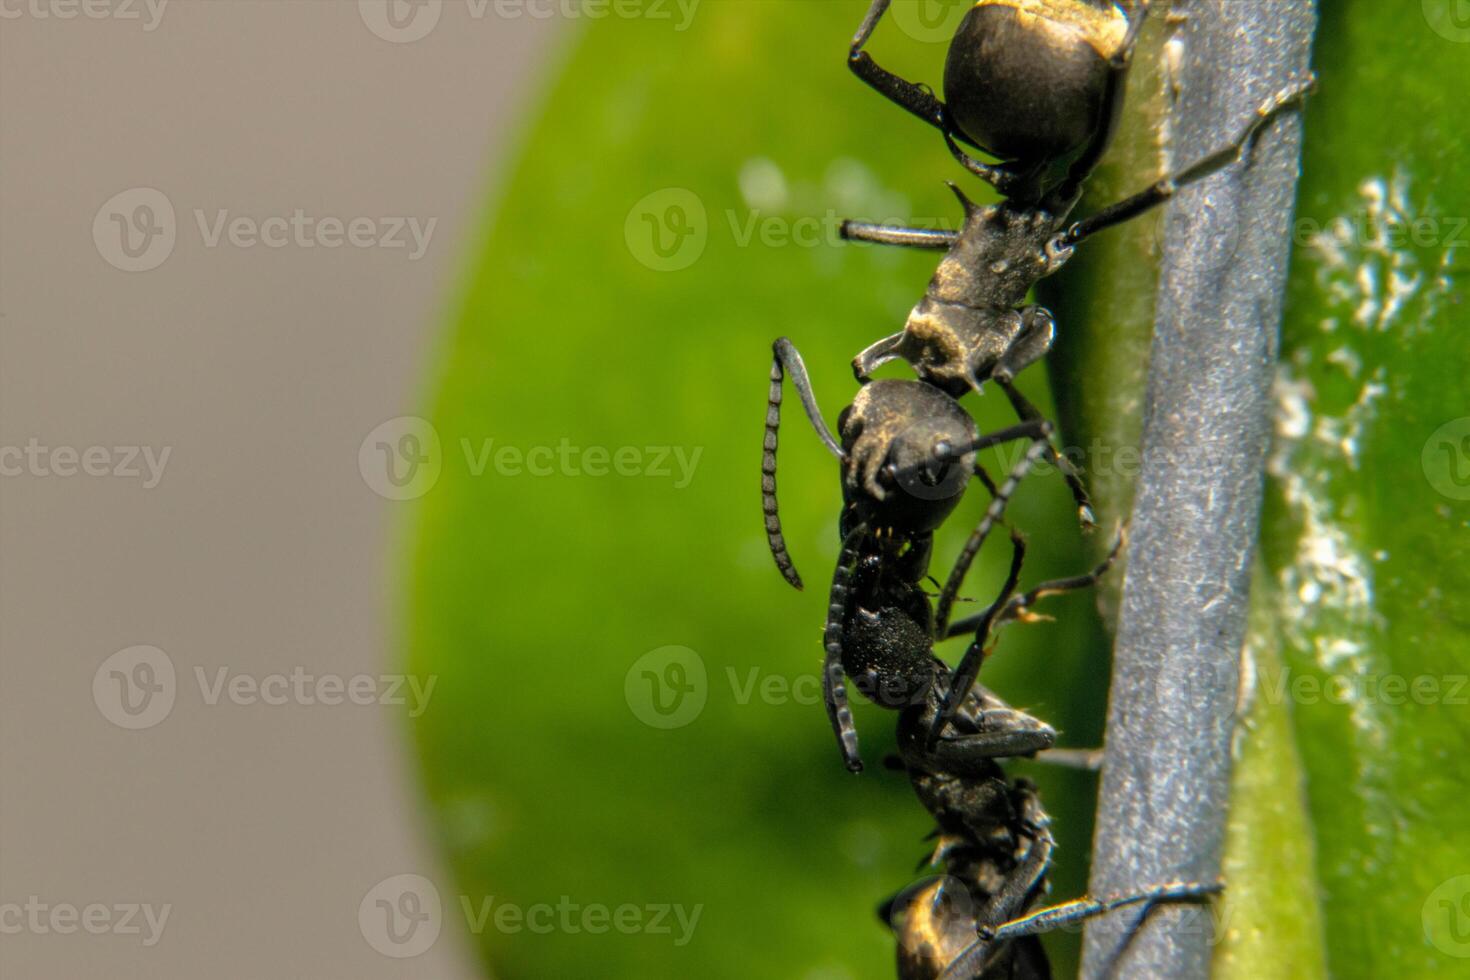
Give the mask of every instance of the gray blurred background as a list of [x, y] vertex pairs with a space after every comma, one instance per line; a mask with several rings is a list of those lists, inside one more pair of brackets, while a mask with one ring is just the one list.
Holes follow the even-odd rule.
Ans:
[[[436, 334], [496, 167], [555, 46], [575, 25], [449, 0], [440, 5], [377, 0], [170, 0], [49, 0], [0, 0], [0, 574], [0, 971], [6, 978], [470, 977], [468, 946], [448, 931], [421, 957], [399, 960], [375, 953], [359, 925], [359, 903], [388, 875], [439, 872], [418, 816], [401, 706], [323, 702], [271, 684], [371, 675], [372, 696], [387, 698], [393, 663], [395, 507], [359, 474], [358, 449], [375, 426], [416, 409]], [[126, 908], [145, 904], [165, 919], [159, 941], [144, 914]], [[241, 686], [209, 703], [221, 675]], [[172, 691], [155, 669], [163, 656], [176, 675]]]

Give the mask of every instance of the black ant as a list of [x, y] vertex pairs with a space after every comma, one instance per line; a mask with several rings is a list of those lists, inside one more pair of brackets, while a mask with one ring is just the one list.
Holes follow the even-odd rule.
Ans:
[[[932, 742], [929, 735], [954, 682], [949, 668], [934, 655], [927, 597], [912, 583], [875, 563], [860, 562], [853, 590], [855, 600], [844, 626], [843, 666], [877, 704], [898, 710], [898, 756], [890, 765], [906, 772], [919, 798], [935, 819], [937, 844], [929, 863], [943, 866], [945, 874], [900, 892], [880, 908], [880, 915], [898, 937], [899, 977], [914, 980], [1041, 980], [1051, 975], [1038, 934], [1125, 906], [1201, 899], [1220, 890], [1219, 883], [1174, 882], [1119, 896], [1080, 899], [1039, 909], [1055, 844], [1035, 786], [1022, 778], [1009, 782], [998, 759], [1051, 753], [1056, 734], [1047, 724], [1007, 705], [979, 684], [965, 699], [952, 724], [953, 734]], [[997, 599], [978, 616], [977, 642], [988, 648], [996, 631], [1007, 622], [1022, 619], [1040, 597], [1091, 585], [1106, 572], [1117, 550], [1089, 575], [1044, 584], [1020, 596], [1015, 593], [1024, 554], [1024, 541], [1012, 533], [1013, 555], [1009, 574]], [[1092, 753], [1080, 756], [1089, 769]], [[1046, 760], [1075, 764], [1065, 757]]]
[[[1232, 143], [1142, 191], [1078, 222], [1067, 224], [1085, 182], [1110, 143], [1134, 48], [1149, 9], [1147, 0], [1138, 0], [1130, 17], [1113, 4], [1082, 0], [979, 0], [961, 22], [950, 48], [945, 73], [946, 105], [924, 86], [906, 81], [880, 67], [862, 50], [892, 0], [874, 0], [850, 48], [849, 64], [855, 73], [888, 98], [940, 129], [952, 154], [970, 172], [995, 187], [1004, 198], [999, 204], [979, 207], [951, 184], [965, 211], [960, 232], [847, 222], [841, 227], [844, 239], [948, 252], [902, 330], [861, 351], [852, 364], [860, 382], [888, 360], [905, 359], [921, 377], [956, 397], [990, 379], [998, 383], [1022, 420], [1041, 415], [1012, 385], [1015, 375], [1050, 351], [1056, 327], [1051, 313], [1038, 305], [1022, 305], [1034, 283], [1058, 270], [1083, 240], [1167, 201], [1183, 187], [1218, 171], [1240, 158], [1270, 121], [1300, 102], [1312, 87], [1311, 78], [1268, 99]], [[1047, 458], [1066, 475], [1085, 525], [1092, 524], [1086, 495], [1072, 467], [1048, 445]], [[990, 165], [974, 159], [959, 147], [957, 138], [1008, 162]]]
[[[952, 154], [970, 172], [994, 186], [1003, 196], [997, 204], [978, 206], [950, 183], [965, 212], [959, 232], [846, 222], [841, 231], [845, 239], [946, 251], [923, 297], [908, 316], [904, 329], [864, 349], [852, 362], [857, 379], [865, 384], [879, 365], [899, 358], [912, 365], [918, 377], [956, 399], [987, 381], [998, 383], [1022, 421], [1037, 422], [1043, 416], [1012, 384], [1017, 374], [1051, 350], [1056, 327], [1052, 313], [1039, 305], [1023, 305], [1034, 284], [1059, 269], [1083, 240], [1167, 201], [1181, 188], [1219, 171], [1242, 157], [1269, 122], [1301, 102], [1314, 85], [1313, 77], [1289, 87], [1262, 104], [1234, 141], [1140, 192], [1072, 224], [1068, 218], [1111, 138], [1133, 51], [1149, 8], [1147, 0], [1136, 0], [1131, 16], [1103, 0], [981, 0], [965, 15], [951, 44], [945, 74], [946, 105], [926, 88], [889, 73], [862, 50], [891, 0], [874, 0], [849, 50], [851, 70], [888, 98], [940, 129]], [[1048, 436], [1043, 453], [1066, 477], [1085, 527], [1094, 526], [1086, 492], [1073, 466], [1054, 449]], [[951, 718], [979, 664], [961, 662], [952, 698], [936, 720], [935, 736]], [[959, 147], [958, 138], [1007, 162], [998, 165], [978, 162]], [[957, 588], [952, 576], [939, 603], [938, 622], [944, 624]]]
[[[856, 569], [878, 568], [883, 579], [907, 584], [923, 602], [927, 622], [929, 602], [917, 585], [927, 576], [934, 532], [957, 506], [972, 475], [978, 475], [991, 491], [993, 502], [972, 534], [951, 581], [956, 591], [971, 560], [1003, 512], [1009, 498], [1049, 442], [1053, 427], [1042, 418], [982, 436], [972, 418], [945, 391], [923, 381], [887, 379], [866, 383], [839, 417], [840, 444], [828, 428], [817, 404], [802, 357], [788, 339], [774, 341], [762, 464], [763, 507], [769, 548], [782, 575], [798, 590], [803, 585], [786, 548], [777, 504], [776, 465], [784, 376], [789, 374], [815, 431], [841, 465], [844, 504], [839, 525], [843, 541], [832, 583], [824, 638], [823, 694], [827, 709], [848, 769], [855, 772], [863, 769], [844, 684], [843, 639], [849, 626], [848, 591]], [[1032, 445], [998, 488], [976, 461], [977, 451], [1016, 440], [1029, 440]], [[956, 599], [947, 589], [940, 602], [947, 611]], [[956, 625], [965, 629], [980, 624], [974, 619]], [[965, 658], [978, 670], [979, 656]]]

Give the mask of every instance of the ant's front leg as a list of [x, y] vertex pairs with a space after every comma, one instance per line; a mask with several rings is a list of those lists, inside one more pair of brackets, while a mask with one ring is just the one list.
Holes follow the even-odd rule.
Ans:
[[871, 379], [872, 373], [880, 366], [901, 357], [900, 351], [906, 334], [901, 331], [879, 341], [860, 352], [853, 360], [852, 365], [855, 377], [860, 384], [867, 384]]
[[[1023, 320], [1023, 326], [989, 375], [1002, 389], [1019, 418], [1024, 421], [1038, 421], [1045, 417], [1013, 384], [1013, 379], [1022, 369], [1042, 359], [1051, 350], [1055, 331], [1054, 318], [1048, 310], [1039, 306], [1028, 306], [1019, 311]], [[1045, 449], [1045, 459], [1061, 472], [1072, 494], [1084, 530], [1092, 530], [1096, 525], [1088, 493], [1074, 465], [1058, 451], [1049, 437]]]
[[876, 28], [878, 22], [890, 6], [891, 0], [874, 0], [850, 46], [848, 58], [849, 67], [857, 76], [885, 97], [924, 121], [942, 129], [946, 113], [944, 105], [933, 93], [929, 87], [908, 81], [877, 65], [863, 49]]

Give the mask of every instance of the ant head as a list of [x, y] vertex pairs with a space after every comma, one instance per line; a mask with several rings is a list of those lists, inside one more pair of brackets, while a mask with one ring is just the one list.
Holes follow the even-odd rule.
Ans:
[[1129, 21], [1116, 4], [1073, 0], [979, 0], [964, 17], [950, 46], [945, 70], [944, 91], [952, 123], [969, 139], [993, 156], [1029, 167], [1044, 167], [1074, 157], [1097, 135], [1109, 89], [1109, 60], [1122, 49]]
[[[887, 450], [880, 479], [888, 493], [906, 496], [920, 502], [937, 503], [957, 500], [964, 490], [973, 471], [975, 453], [966, 449], [973, 437], [966, 422], [950, 416], [936, 416], [910, 421], [894, 433]], [[915, 529], [932, 531], [932, 526]]]
[[927, 624], [915, 618], [914, 612], [895, 605], [883, 605], [875, 611], [856, 608], [846, 627], [842, 656], [844, 670], [860, 693], [878, 706], [896, 710], [920, 703], [927, 697], [935, 677], [931, 632]]
[[854, 400], [843, 428], [844, 447], [848, 453], [844, 468], [844, 489], [848, 504], [861, 509], [873, 526], [890, 527], [906, 533], [923, 532], [937, 528], [955, 508], [973, 471], [974, 453], [968, 448], [977, 436], [973, 420], [949, 395], [934, 386], [920, 382], [882, 379], [865, 385]]

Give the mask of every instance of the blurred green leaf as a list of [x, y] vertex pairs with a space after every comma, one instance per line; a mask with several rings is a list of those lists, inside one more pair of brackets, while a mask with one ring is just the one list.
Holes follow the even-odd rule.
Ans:
[[[537, 114], [476, 252], [427, 412], [445, 449], [442, 477], [417, 506], [408, 638], [413, 670], [440, 677], [432, 706], [414, 727], [433, 818], [455, 877], [439, 886], [451, 918], [459, 918], [458, 894], [516, 904], [678, 904], [703, 911], [689, 943], [668, 936], [484, 930], [474, 942], [497, 977], [884, 977], [893, 975], [893, 941], [874, 915], [878, 903], [914, 879], [930, 825], [904, 779], [877, 764], [892, 745], [893, 717], [871, 708], [857, 712], [868, 771], [857, 779], [844, 772], [816, 688], [826, 584], [837, 549], [838, 472], [796, 411], [784, 431], [780, 491], [792, 553], [811, 585], [800, 595], [783, 584], [765, 549], [759, 503], [759, 454], [772, 339], [785, 333], [803, 350], [830, 421], [854, 393], [851, 356], [900, 322], [932, 273], [933, 257], [836, 242], [840, 218], [958, 220], [958, 206], [942, 182], [955, 168], [934, 132], [865, 89], [845, 68], [846, 45], [863, 11], [860, 3], [702, 4], [687, 33], [668, 22], [611, 18], [589, 25]], [[1072, 745], [1096, 745], [1106, 682], [1106, 647], [1088, 595], [1055, 601], [1056, 623], [1009, 630], [986, 679], [1012, 701], [1043, 713]], [[1085, 567], [1067, 491], [1054, 474], [1033, 478], [1012, 514], [1032, 536], [1028, 582]], [[1095, 780], [1087, 774], [1037, 772], [1061, 839], [1055, 890], [1068, 897], [1084, 888]], [[688, 725], [664, 731], [639, 720], [624, 685], [646, 715], [653, 682], [679, 678], [639, 658], [668, 645], [689, 648], [704, 667], [706, 705]], [[886, 23], [878, 48], [887, 62], [933, 79], [953, 27], [928, 31]], [[549, 477], [497, 470], [495, 451], [557, 450]], [[559, 449], [623, 447], [637, 476], [592, 475], [590, 460]], [[975, 491], [940, 543], [935, 568], [946, 568], [986, 500]], [[982, 555], [969, 595], [989, 596], [1008, 554]], [[1002, 398], [971, 402], [986, 426], [1014, 421]], [[661, 447], [699, 455], [687, 487]], [[1078, 945], [1076, 935], [1049, 938], [1065, 973]], [[476, 476], [461, 441], [477, 454], [493, 439], [488, 468]], [[1045, 405], [1040, 371], [1023, 379]]]
[[[892, 717], [859, 708], [867, 774], [843, 773], [815, 690], [825, 583], [836, 551], [837, 472], [796, 413], [788, 413], [781, 464], [782, 516], [808, 592], [786, 589], [766, 556], [758, 511], [758, 453], [771, 339], [785, 333], [804, 351], [829, 420], [851, 396], [850, 356], [900, 322], [932, 271], [933, 257], [836, 244], [841, 217], [954, 222], [953, 165], [933, 134], [850, 79], [841, 61], [863, 4], [700, 4], [691, 22], [607, 18], [583, 33], [540, 107], [476, 248], [427, 414], [444, 447], [442, 478], [416, 506], [408, 643], [413, 670], [440, 678], [429, 710], [414, 726], [433, 823], [453, 874], [439, 885], [449, 917], [462, 924], [461, 902], [573, 907], [548, 934], [488, 925], [472, 941], [496, 976], [891, 977], [893, 944], [872, 910], [913, 876], [928, 825], [904, 781], [875, 764], [892, 745]], [[1465, 339], [1466, 135], [1457, 103], [1470, 88], [1470, 54], [1448, 0], [1404, 7], [1356, 1], [1327, 5], [1317, 56], [1323, 86], [1312, 104], [1284, 353], [1281, 433], [1270, 488], [1254, 651], [1258, 681], [1238, 772], [1228, 868], [1236, 901], [1219, 965], [1239, 976], [1318, 975], [1324, 936], [1334, 977], [1462, 975], [1470, 947], [1467, 716], [1456, 653], [1466, 649], [1465, 481], [1470, 475]], [[1136, 445], [1151, 310], [1154, 225], [1145, 221], [1093, 243], [1047, 291], [1062, 326], [1052, 373], [1072, 441], [1118, 448]], [[1010, 630], [985, 679], [1006, 697], [1058, 724], [1068, 745], [1096, 744], [1107, 680], [1106, 639], [1087, 596], [1056, 602], [1057, 623]], [[1032, 536], [1028, 580], [1072, 572], [1087, 564], [1065, 491], [1054, 476], [1031, 479], [1012, 516]], [[1060, 835], [1055, 896], [1080, 894], [1085, 880], [1094, 781], [1017, 765], [1040, 782]], [[1104, 200], [1136, 187], [1157, 161], [1149, 56], [1131, 85], [1135, 114], [1093, 191]], [[936, 83], [949, 30], [895, 17], [877, 40], [885, 63]], [[691, 932], [590, 933], [581, 910], [665, 904], [701, 910]], [[1091, 478], [1105, 516], [1127, 513], [1128, 469], [1119, 461]], [[976, 493], [942, 538], [934, 567], [943, 569], [984, 501]], [[1050, 936], [1058, 976], [1072, 972], [1077, 937]], [[986, 596], [1000, 574], [992, 552], [972, 577], [970, 595]], [[1010, 421], [1000, 399], [971, 400], [983, 426]], [[1437, 680], [1438, 694], [1415, 701], [1413, 683]], [[1312, 679], [1332, 693], [1312, 697], [1292, 685]], [[1043, 404], [1040, 371], [1022, 378]]]

